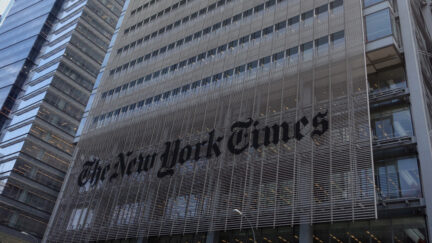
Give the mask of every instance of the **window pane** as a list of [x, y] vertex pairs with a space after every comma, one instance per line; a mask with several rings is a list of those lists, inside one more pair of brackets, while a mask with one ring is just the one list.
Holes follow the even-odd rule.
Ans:
[[392, 33], [392, 26], [390, 17], [390, 13], [389, 9], [385, 9], [367, 16], [366, 17], [367, 41], [371, 41], [375, 40], [391, 35]]

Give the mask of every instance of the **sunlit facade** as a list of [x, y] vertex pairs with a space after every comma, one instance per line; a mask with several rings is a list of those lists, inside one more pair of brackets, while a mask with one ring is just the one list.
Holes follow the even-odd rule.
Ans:
[[42, 238], [73, 154], [74, 148], [73, 140], [83, 113], [106, 53], [124, 4], [123, 0], [74, 0], [66, 1], [44, 0], [16, 0], [6, 20], [0, 28], [0, 54], [1, 58], [0, 71], [2, 108], [1, 117], [2, 130], [0, 148], [0, 239], [6, 242], [27, 241], [31, 242]]
[[432, 178], [432, 148], [431, 144], [432, 108], [431, 19], [430, 6], [414, 0], [265, 0], [153, 0], [130, 2], [110, 55], [99, 77], [78, 132], [76, 154], [45, 236], [46, 242], [222, 242], [308, 242], [429, 242], [432, 222]]

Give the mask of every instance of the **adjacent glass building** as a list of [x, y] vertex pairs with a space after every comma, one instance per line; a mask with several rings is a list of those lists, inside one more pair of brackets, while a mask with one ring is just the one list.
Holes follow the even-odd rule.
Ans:
[[44, 0], [16, 0], [4, 23], [0, 28], [0, 70], [1, 90], [0, 95], [2, 108], [1, 112], [0, 171], [0, 238], [6, 242], [34, 241], [42, 238], [74, 151], [73, 140], [111, 39], [124, 4], [123, 0], [74, 0], [66, 1]]
[[429, 242], [432, 231], [432, 145], [432, 120], [431, 10], [427, 4], [413, 0], [146, 0], [130, 2], [120, 23], [117, 37], [111, 46], [77, 134], [77, 145], [71, 165], [44, 238], [48, 242], [328, 242]]

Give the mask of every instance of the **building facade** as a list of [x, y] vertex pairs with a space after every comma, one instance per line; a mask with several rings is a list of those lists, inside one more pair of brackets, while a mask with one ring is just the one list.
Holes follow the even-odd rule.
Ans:
[[0, 238], [6, 242], [34, 241], [42, 238], [75, 148], [73, 141], [90, 95], [124, 4], [123, 0], [72, 0], [68, 1], [40, 0], [16, 0], [4, 24], [0, 29], [0, 49], [2, 60], [0, 72], [2, 107], [2, 129], [0, 145]]
[[432, 172], [431, 119], [431, 12], [429, 3], [411, 0], [186, 0], [132, 1], [128, 6], [113, 47], [78, 132], [78, 144], [57, 204], [44, 238], [46, 242], [350, 242], [428, 242], [431, 234], [432, 196], [430, 176]]

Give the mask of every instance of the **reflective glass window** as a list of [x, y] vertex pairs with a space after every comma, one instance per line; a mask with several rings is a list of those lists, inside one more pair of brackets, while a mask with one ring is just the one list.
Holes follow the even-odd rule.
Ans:
[[418, 167], [417, 157], [404, 157], [402, 158], [389, 159], [375, 162], [375, 171], [378, 199], [385, 200], [385, 199], [404, 198], [421, 198], [421, 185]]
[[382, 10], [366, 16], [366, 31], [367, 41], [373, 41], [393, 34], [392, 27], [391, 18], [389, 9], [385, 9], [383, 10]]

